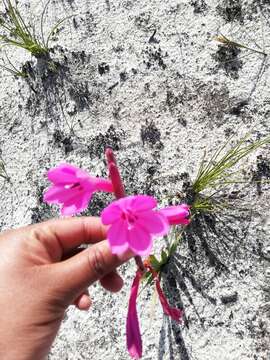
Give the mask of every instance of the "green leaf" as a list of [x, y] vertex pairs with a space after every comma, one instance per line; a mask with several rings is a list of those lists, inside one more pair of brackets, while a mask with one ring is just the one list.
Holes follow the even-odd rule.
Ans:
[[145, 273], [143, 277], [143, 280], [147, 282], [146, 283], [145, 285], [147, 286], [151, 284], [152, 284], [153, 280], [153, 277], [151, 272], [149, 271]]
[[161, 261], [162, 265], [166, 264], [168, 261], [168, 254], [163, 250], [162, 249], [161, 256]]
[[149, 258], [151, 264], [155, 271], [158, 271], [159, 269], [161, 264], [160, 263], [156, 257], [154, 256], [156, 255], [150, 255]]

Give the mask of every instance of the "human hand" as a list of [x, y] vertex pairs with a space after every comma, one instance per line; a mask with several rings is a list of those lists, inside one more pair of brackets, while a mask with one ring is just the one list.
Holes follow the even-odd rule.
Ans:
[[[7, 360], [39, 360], [45, 358], [60, 326], [65, 310], [69, 305], [74, 304], [80, 309], [88, 309], [92, 303], [86, 289], [98, 279], [102, 286], [109, 291], [116, 292], [122, 288], [123, 281], [114, 269], [132, 257], [131, 252], [120, 256], [112, 255], [106, 237], [106, 229], [101, 223], [99, 218], [80, 217], [50, 221], [25, 227], [20, 229], [7, 231], [0, 235], [0, 359]], [[70, 257], [71, 254], [76, 252], [76, 248], [83, 243], [94, 245]]]

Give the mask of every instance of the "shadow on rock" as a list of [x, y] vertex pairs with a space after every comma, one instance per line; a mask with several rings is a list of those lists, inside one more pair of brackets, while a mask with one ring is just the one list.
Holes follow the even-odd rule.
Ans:
[[[176, 253], [172, 256], [169, 262], [164, 268], [162, 272], [163, 276], [163, 287], [171, 305], [184, 310], [183, 324], [179, 324], [165, 317], [160, 333], [159, 348], [159, 355], [158, 359], [162, 360], [169, 351], [169, 359], [188, 360], [192, 358], [188, 348], [182, 335], [182, 327], [189, 328], [189, 320], [185, 316], [185, 309], [184, 304], [187, 299], [198, 319], [200, 326], [204, 329], [204, 318], [202, 318], [194, 302], [194, 297], [196, 293], [207, 302], [215, 306], [217, 303], [218, 293], [216, 298], [209, 294], [209, 290], [215, 278], [223, 272], [229, 272], [232, 268], [234, 269], [239, 257], [239, 252], [244, 249], [243, 254], [248, 250], [258, 256], [259, 252], [245, 244], [245, 240], [248, 232], [249, 224], [251, 220], [251, 212], [244, 210], [234, 210], [234, 213], [209, 214], [197, 214], [182, 236], [183, 247], [185, 247], [184, 255]], [[208, 274], [209, 265], [212, 267], [211, 278]]]
[[217, 275], [224, 271], [228, 271], [228, 262], [235, 261], [237, 258], [238, 250], [245, 246], [244, 241], [247, 235], [250, 221], [251, 219], [251, 212], [246, 209], [236, 211], [236, 210], [232, 208], [230, 213], [228, 208], [224, 212], [220, 211], [215, 213], [200, 213], [195, 215], [191, 223], [187, 228], [183, 235], [183, 241], [186, 241], [189, 251], [189, 256], [193, 263], [193, 264], [198, 266], [206, 260], [210, 266], [214, 267]]
[[[44, 111], [47, 117], [55, 120], [62, 114], [69, 113], [68, 103], [72, 102], [73, 106], [71, 116], [88, 108], [91, 104], [92, 98], [95, 96], [89, 91], [87, 80], [80, 80], [76, 73], [90, 60], [83, 50], [82, 52], [72, 52], [62, 56], [61, 62], [55, 61], [50, 58], [42, 58], [38, 59], [36, 64], [29, 62], [25, 64], [24, 69], [28, 74], [27, 82], [31, 90], [32, 90], [26, 105], [26, 109], [34, 116]], [[59, 51], [63, 53], [62, 49]]]

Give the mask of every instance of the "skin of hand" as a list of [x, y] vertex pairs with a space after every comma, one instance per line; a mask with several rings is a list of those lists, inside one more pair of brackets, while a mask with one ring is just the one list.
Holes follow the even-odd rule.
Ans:
[[[80, 217], [79, 218], [59, 219], [4, 232], [0, 236], [0, 359], [7, 360], [40, 360], [46, 358], [60, 326], [65, 311], [69, 305], [74, 304], [81, 310], [88, 309], [92, 303], [86, 289], [98, 279], [102, 286], [109, 291], [116, 292], [122, 288], [123, 281], [116, 271], [117, 267], [127, 261], [134, 255], [129, 252], [120, 256], [113, 255], [106, 240], [106, 228], [101, 223], [100, 218]], [[83, 251], [76, 251], [79, 245], [84, 244], [93, 244]]]

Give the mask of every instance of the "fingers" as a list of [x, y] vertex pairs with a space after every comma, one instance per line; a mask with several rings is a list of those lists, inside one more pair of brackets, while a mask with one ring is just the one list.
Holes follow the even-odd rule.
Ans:
[[[107, 290], [111, 292], [116, 292], [120, 291], [123, 285], [123, 280], [116, 270], [110, 273], [104, 277], [100, 280], [101, 285]], [[74, 304], [79, 310], [88, 310], [92, 304], [91, 298], [90, 298], [88, 290], [84, 290], [82, 294], [81, 294], [75, 299]]]
[[86, 249], [86, 247], [77, 247], [79, 248], [75, 248], [65, 252], [62, 257], [61, 260], [61, 261], [66, 260], [78, 254]]
[[113, 271], [107, 275], [104, 276], [100, 281], [101, 285], [107, 290], [111, 292], [116, 292], [120, 291], [123, 286], [123, 280], [116, 270], [114, 271]]
[[74, 304], [79, 310], [84, 310], [84, 311], [89, 309], [92, 304], [91, 298], [90, 298], [88, 290], [86, 290], [75, 299]]
[[102, 285], [112, 291], [116, 291], [121, 288], [122, 284], [121, 280], [115, 272], [109, 277], [106, 276], [115, 270], [119, 266], [135, 255], [129, 252], [119, 256], [112, 254], [109, 245], [107, 241], [102, 241], [67, 260], [52, 265], [51, 269], [53, 273], [54, 283], [53, 287], [57, 287], [60, 292], [66, 294], [67, 299], [69, 299], [69, 303], [73, 302], [78, 295], [82, 293], [85, 288], [87, 288], [96, 281], [102, 279]]
[[53, 261], [57, 261], [65, 254], [69, 252], [73, 249], [84, 243], [94, 243], [106, 239], [106, 231], [107, 227], [102, 224], [100, 218], [96, 217], [79, 217], [77, 218], [71, 218], [52, 220], [32, 226], [32, 234], [34, 238], [41, 242], [51, 256]]

